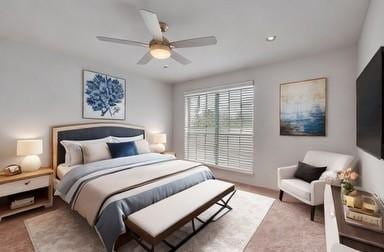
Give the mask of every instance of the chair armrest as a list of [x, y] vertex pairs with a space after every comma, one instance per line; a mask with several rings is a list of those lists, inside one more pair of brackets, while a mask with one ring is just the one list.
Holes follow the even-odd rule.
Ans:
[[316, 180], [311, 182], [311, 199], [312, 205], [317, 206], [315, 205], [320, 205], [324, 203], [324, 191], [326, 183], [324, 181], [318, 180]]
[[292, 166], [281, 167], [277, 169], [278, 186], [280, 189], [280, 181], [283, 179], [289, 179], [294, 177], [294, 174], [297, 168], [297, 165], [290, 165]]

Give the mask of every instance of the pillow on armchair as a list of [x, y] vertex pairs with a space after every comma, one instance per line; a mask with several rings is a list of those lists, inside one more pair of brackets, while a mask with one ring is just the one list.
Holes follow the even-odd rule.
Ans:
[[315, 180], [318, 180], [323, 173], [324, 172], [326, 171], [327, 167], [318, 167], [307, 164], [299, 161], [297, 169], [294, 175], [294, 177], [305, 181], [309, 183], [310, 183]]
[[326, 183], [331, 185], [340, 186], [341, 181], [338, 177], [338, 173], [335, 171], [330, 170], [326, 170], [320, 177], [319, 180], [324, 181]]

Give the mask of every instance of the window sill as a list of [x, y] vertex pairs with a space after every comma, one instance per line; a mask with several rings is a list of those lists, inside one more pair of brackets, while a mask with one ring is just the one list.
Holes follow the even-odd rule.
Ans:
[[238, 173], [250, 175], [252, 175], [254, 174], [253, 169], [251, 171], [249, 170], [239, 168], [235, 168], [220, 166], [206, 163], [199, 161], [187, 159], [184, 159], [188, 161], [196, 162], [200, 163], [210, 168], [212, 168], [222, 170]]

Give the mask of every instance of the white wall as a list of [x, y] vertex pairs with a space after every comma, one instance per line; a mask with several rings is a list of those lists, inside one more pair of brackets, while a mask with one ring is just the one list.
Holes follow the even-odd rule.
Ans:
[[[254, 161], [254, 175], [241, 175], [236, 173], [219, 170], [214, 171], [219, 177], [265, 187], [276, 188], [276, 167], [294, 164], [303, 157], [306, 151], [310, 149], [325, 150], [351, 154], [355, 154], [356, 150], [355, 143], [355, 80], [356, 58], [356, 47], [350, 47], [306, 58], [220, 75], [204, 79], [177, 84], [173, 87], [174, 111], [173, 127], [174, 131], [174, 147], [179, 157], [183, 157], [184, 121], [184, 111], [183, 92], [191, 90], [250, 80], [255, 80], [255, 119], [254, 140], [255, 144]], [[302, 80], [326, 76], [328, 80], [327, 137], [296, 137], [279, 135], [279, 83]]]
[[[384, 46], [384, 1], [380, 0], [371, 0], [371, 1], [363, 28], [358, 45], [358, 65], [357, 74], [358, 76], [379, 48], [380, 46]], [[360, 149], [359, 148], [358, 154], [361, 164], [361, 174], [362, 186], [368, 190], [379, 194], [384, 200], [384, 161], [374, 157]]]
[[0, 41], [0, 147], [0, 168], [10, 163], [19, 162], [20, 158], [15, 157], [16, 151], [16, 139], [25, 138], [44, 138], [44, 153], [41, 157], [43, 165], [49, 165], [51, 157], [50, 140], [50, 127], [57, 125], [90, 122], [95, 120], [82, 119], [82, 70], [87, 69], [106, 73], [126, 79], [127, 102], [126, 107], [126, 123], [141, 125], [147, 127], [148, 131], [157, 131], [166, 132], [171, 137], [172, 123], [172, 103], [171, 86], [155, 81], [130, 74], [126, 69], [117, 69], [105, 64], [87, 59], [82, 59], [39, 48], [7, 41]]

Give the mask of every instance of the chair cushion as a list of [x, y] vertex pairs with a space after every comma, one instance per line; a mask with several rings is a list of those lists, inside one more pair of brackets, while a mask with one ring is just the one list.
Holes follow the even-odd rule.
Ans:
[[310, 198], [311, 190], [310, 183], [304, 181], [300, 179], [282, 179], [281, 182], [280, 186], [282, 190], [288, 193], [293, 194], [299, 197], [300, 198], [310, 201], [311, 196]]
[[318, 167], [307, 164], [299, 161], [298, 164], [298, 166], [294, 175], [295, 178], [301, 179], [309, 183], [315, 180], [318, 180], [322, 174], [327, 168], [328, 167]]

